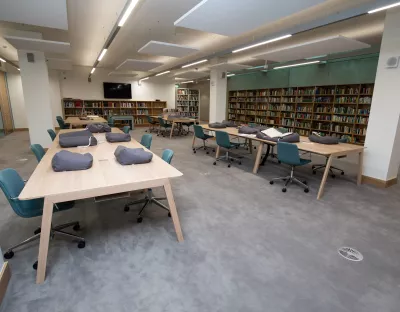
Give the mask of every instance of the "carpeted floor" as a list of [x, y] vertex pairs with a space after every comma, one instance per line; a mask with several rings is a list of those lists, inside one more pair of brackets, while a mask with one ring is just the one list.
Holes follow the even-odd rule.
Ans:
[[[126, 213], [122, 210], [126, 200], [113, 201], [96, 204], [91, 200], [80, 201], [73, 210], [54, 215], [54, 224], [78, 219], [83, 227], [81, 233], [86, 239], [86, 248], [78, 249], [75, 243], [63, 240], [54, 240], [50, 243], [47, 278], [44, 284], [36, 286], [32, 265], [37, 257], [38, 243], [17, 251], [11, 261], [12, 279], [1, 310], [5, 312], [109, 311], [194, 312], [292, 311], [301, 312], [381, 312], [398, 311], [400, 304], [400, 186], [384, 190], [365, 185], [356, 187], [354, 168], [343, 161], [334, 163], [346, 169], [346, 175], [328, 180], [323, 200], [315, 200], [322, 173], [313, 176], [309, 167], [298, 169], [298, 175], [308, 180], [311, 190], [307, 195], [296, 185], [290, 186], [287, 193], [282, 193], [280, 185], [269, 185], [269, 178], [287, 175], [287, 167], [270, 160], [256, 176], [251, 173], [253, 160], [244, 149], [238, 152], [245, 156], [242, 166], [234, 165], [229, 169], [223, 162], [214, 167], [212, 155], [206, 155], [203, 151], [193, 154], [191, 150], [191, 137], [164, 138], [153, 135], [152, 151], [160, 155], [165, 147], [176, 151], [172, 163], [184, 176], [171, 181], [185, 240], [182, 244], [177, 242], [171, 219], [157, 207], [148, 208], [143, 224], [136, 223], [137, 207]], [[37, 163], [29, 148], [29, 141], [27, 132], [18, 132], [0, 139], [0, 168], [13, 167], [25, 178], [29, 178]], [[24, 219], [16, 216], [1, 192], [0, 199], [0, 245], [3, 250], [32, 234], [40, 224], [40, 218]], [[337, 249], [342, 246], [350, 246], [359, 250], [365, 258], [360, 262], [351, 262], [338, 255]], [[131, 134], [138, 140], [144, 132], [136, 128]], [[313, 156], [313, 161], [324, 160]], [[156, 190], [156, 194], [162, 194], [163, 190]]]

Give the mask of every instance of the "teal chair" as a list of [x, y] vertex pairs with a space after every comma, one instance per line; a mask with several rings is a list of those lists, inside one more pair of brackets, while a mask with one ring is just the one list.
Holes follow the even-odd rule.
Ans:
[[215, 131], [216, 135], [216, 142], [218, 146], [218, 149], [223, 148], [227, 150], [224, 156], [219, 156], [213, 164], [213, 165], [217, 165], [217, 161], [226, 160], [228, 163], [228, 168], [231, 167], [231, 162], [234, 160], [238, 161], [238, 162], [240, 166], [241, 162], [239, 158], [234, 158], [229, 155], [229, 151], [234, 148], [238, 148], [241, 144], [242, 143], [231, 142], [228, 133], [227, 133], [223, 131]]
[[109, 116], [107, 122], [110, 127], [114, 127], [114, 120], [112, 116]]
[[156, 125], [159, 123], [153, 119], [150, 115], [146, 115], [147, 121], [149, 123], [149, 127], [147, 131], [146, 129], [145, 132], [147, 132], [151, 133], [153, 131], [157, 131], [156, 129]]
[[[147, 191], [147, 195], [142, 199], [130, 202], [125, 205], [124, 210], [126, 213], [130, 210], [129, 206], [142, 203], [144, 204], [140, 211], [139, 212], [137, 218], [137, 222], [140, 223], [144, 220], [142, 214], [145, 209], [149, 204], [153, 203], [165, 210], [168, 211], [168, 216], [171, 217], [170, 211], [168, 207], [159, 201], [164, 200], [166, 200], [166, 197], [155, 197], [151, 188], [150, 187]], [[162, 159], [169, 164], [170, 164], [172, 159], [174, 155], [173, 151], [169, 149], [165, 149], [162, 154]]]
[[160, 130], [158, 134], [156, 135], [159, 136], [161, 129], [162, 127], [164, 130], [162, 134], [163, 137], [165, 137], [165, 135], [166, 131], [170, 130], [172, 126], [172, 124], [171, 123], [167, 123], [162, 117], [158, 117], [159, 122], [160, 126]]
[[285, 181], [284, 188], [282, 188], [282, 192], [286, 192], [286, 188], [290, 183], [294, 182], [298, 184], [304, 188], [304, 192], [308, 194], [309, 190], [306, 180], [302, 182], [295, 177], [294, 176], [294, 168], [298, 166], [302, 166], [310, 163], [312, 161], [308, 159], [302, 159], [299, 155], [299, 151], [297, 145], [289, 143], [283, 142], [277, 142], [277, 149], [278, 153], [277, 156], [279, 161], [283, 164], [287, 164], [291, 166], [291, 171], [289, 176], [276, 178], [272, 179], [270, 182], [271, 186], [276, 181]]
[[124, 126], [122, 130], [125, 134], [129, 134], [130, 130], [130, 126]]
[[59, 125], [60, 129], [68, 129], [70, 128], [70, 124], [65, 123], [63, 118], [60, 116], [56, 116], [56, 119]]
[[37, 160], [39, 163], [45, 154], [46, 153], [42, 146], [39, 144], [32, 144], [30, 147], [32, 151], [35, 155], [37, 159]]
[[[208, 148], [206, 145], [206, 141], [211, 138], [213, 138], [213, 136], [209, 135], [204, 133], [203, 128], [199, 125], [193, 125], [194, 129], [194, 137], [202, 140], [203, 141], [203, 145], [196, 148], [195, 146], [194, 148], [194, 142], [193, 140], [192, 150], [193, 148], [193, 153], [196, 153], [197, 150], [202, 149], [206, 150], [206, 154], [209, 154]], [[215, 152], [215, 149], [213, 149], [213, 152]]]
[[52, 129], [48, 129], [47, 131], [50, 136], [52, 141], [54, 141], [56, 137], [56, 134], [54, 130]]
[[[19, 174], [14, 169], [8, 168], [0, 171], [0, 186], [11, 207], [17, 215], [23, 218], [30, 218], [42, 216], [43, 212], [44, 199], [43, 198], [28, 200], [19, 200], [18, 197], [23, 189], [25, 184]], [[56, 226], [52, 226], [50, 238], [56, 235], [76, 239], [79, 241], [78, 248], [85, 248], [85, 242], [84, 238], [62, 231], [70, 226], [76, 231], [80, 229], [79, 222], [72, 222]], [[3, 258], [10, 259], [14, 256], [14, 250], [19, 247], [39, 239], [41, 234], [41, 229], [39, 228], [34, 231], [34, 235], [28, 238], [20, 243], [8, 248]], [[55, 213], [73, 208], [75, 202], [66, 202], [64, 203], [59, 203], [54, 205], [53, 212]], [[37, 262], [34, 263], [33, 268], [37, 270]]]
[[150, 134], [144, 134], [141, 139], [141, 140], [140, 144], [144, 146], [145, 147], [150, 150], [152, 141], [152, 135]]

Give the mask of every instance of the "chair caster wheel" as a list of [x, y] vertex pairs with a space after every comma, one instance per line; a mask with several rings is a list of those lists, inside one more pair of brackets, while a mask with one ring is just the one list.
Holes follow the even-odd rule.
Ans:
[[341, 172], [341, 175], [344, 175], [344, 172]]
[[169, 211], [168, 213], [168, 217], [171, 217], [171, 213]]
[[274, 184], [274, 181], [271, 181], [269, 182], [271, 186], [272, 185]]
[[314, 169], [312, 173], [315, 175], [316, 173], [316, 171]]
[[79, 223], [75, 225], [74, 224], [73, 229], [75, 231], [79, 231], [80, 229], [80, 224]]
[[229, 168], [232, 166], [229, 164], [228, 167]]
[[78, 248], [80, 249], [85, 248], [85, 241], [79, 241], [78, 244]]
[[258, 148], [254, 147], [255, 150]]
[[193, 151], [194, 154], [196, 154], [196, 151]]
[[303, 184], [307, 185], [307, 181], [302, 181]]
[[307, 189], [304, 189], [305, 194], [306, 193], [310, 192], [309, 191], [308, 187]]
[[127, 204], [124, 208], [124, 211], [127, 212], [131, 209], [130, 208]]
[[41, 228], [40, 227], [34, 231], [34, 233], [35, 235], [41, 233]]
[[278, 161], [278, 164], [281, 164], [281, 161]]
[[36, 261], [33, 265], [33, 269], [36, 270], [37, 270], [38, 265], [38, 261]]
[[240, 162], [237, 164], [241, 165], [243, 163]]
[[209, 154], [208, 150], [206, 153], [207, 154]]
[[9, 251], [8, 251], [4, 254], [4, 258], [6, 259], [10, 259], [14, 256], [14, 252], [11, 250]]
[[137, 219], [137, 223], [142, 223], [143, 219], [142, 217], [138, 217]]
[[214, 154], [215, 153], [215, 149], [213, 149]]
[[330, 176], [333, 178], [337, 177], [333, 174]]
[[216, 165], [216, 162], [214, 162], [213, 165]]
[[283, 192], [285, 193], [287, 190], [286, 188], [283, 188], [282, 191]]

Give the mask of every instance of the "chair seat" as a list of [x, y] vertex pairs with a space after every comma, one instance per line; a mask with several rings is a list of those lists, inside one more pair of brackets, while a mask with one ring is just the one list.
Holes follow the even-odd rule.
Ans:
[[214, 138], [213, 137], [212, 135], [204, 134], [204, 137], [201, 139], [206, 140], [210, 138]]
[[240, 147], [241, 143], [231, 142], [230, 141], [231, 147], [231, 148]]
[[309, 159], [304, 159], [300, 158], [300, 165], [305, 165], [311, 162], [311, 160]]

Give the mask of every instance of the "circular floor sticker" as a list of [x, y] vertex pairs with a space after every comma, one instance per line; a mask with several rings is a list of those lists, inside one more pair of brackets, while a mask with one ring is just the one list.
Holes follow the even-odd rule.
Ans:
[[338, 253], [343, 257], [348, 260], [353, 261], [361, 261], [363, 260], [363, 256], [360, 252], [353, 248], [349, 247], [342, 247], [338, 249]]

